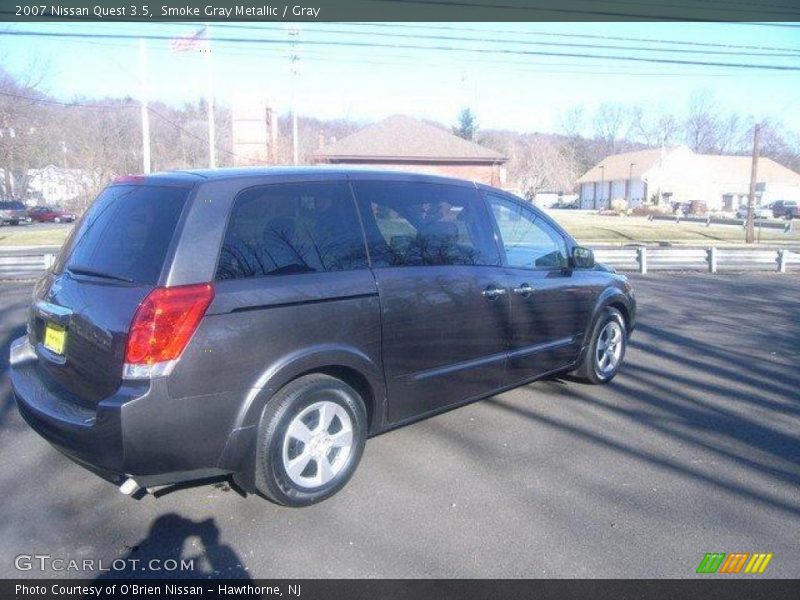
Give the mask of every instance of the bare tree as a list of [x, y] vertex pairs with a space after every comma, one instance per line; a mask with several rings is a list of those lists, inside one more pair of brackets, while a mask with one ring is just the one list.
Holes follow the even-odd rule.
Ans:
[[[761, 123], [760, 138], [761, 153], [800, 173], [800, 134], [788, 130], [782, 122], [774, 120], [766, 120]], [[745, 135], [752, 137], [754, 123], [749, 123], [745, 128]]]
[[560, 121], [560, 125], [563, 132], [570, 138], [578, 138], [582, 137], [585, 123], [585, 114], [582, 106], [573, 106], [566, 110], [562, 115]]
[[624, 147], [624, 142], [630, 133], [631, 125], [631, 110], [625, 106], [609, 103], [602, 103], [596, 112], [593, 119], [595, 138], [602, 142], [605, 146], [608, 154], [613, 154], [618, 152]]
[[565, 191], [573, 189], [577, 175], [575, 165], [565, 147], [542, 135], [527, 136], [515, 145], [509, 170], [509, 174], [520, 188], [523, 195], [529, 200], [533, 200], [538, 192], [549, 190]]
[[666, 147], [675, 145], [681, 133], [681, 124], [675, 116], [664, 112], [654, 115], [647, 114], [641, 106], [632, 109], [632, 131], [636, 138], [647, 146], [658, 147]]
[[27, 194], [28, 180], [28, 171], [33, 165], [46, 159], [53, 146], [46, 127], [50, 121], [51, 111], [36, 102], [44, 96], [37, 90], [40, 81], [33, 71], [29, 72], [24, 80], [18, 80], [0, 67], [0, 156], [2, 160], [4, 194], [10, 197], [24, 198]]
[[582, 106], [575, 106], [566, 110], [560, 121], [561, 128], [566, 137], [561, 147], [561, 152], [573, 167], [573, 170], [577, 173], [576, 177], [586, 171], [599, 161], [605, 154], [605, 149], [593, 140], [587, 139], [583, 134], [585, 126], [585, 112]]
[[694, 152], [709, 153], [716, 151], [720, 135], [719, 107], [715, 105], [712, 95], [706, 91], [692, 93], [689, 102], [688, 111], [684, 126], [686, 142]]

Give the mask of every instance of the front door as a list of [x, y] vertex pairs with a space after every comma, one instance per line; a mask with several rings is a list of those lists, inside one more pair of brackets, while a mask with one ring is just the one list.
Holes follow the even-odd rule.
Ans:
[[383, 362], [389, 398], [388, 414], [390, 422], [395, 423], [443, 408], [454, 403], [487, 394], [502, 383], [506, 354], [509, 296], [504, 284], [505, 276], [488, 212], [475, 186], [408, 181], [354, 180], [353, 186], [364, 224], [373, 271], [379, 292], [382, 316]]
[[578, 356], [594, 293], [590, 287], [582, 285], [569, 265], [567, 245], [564, 236], [544, 217], [518, 199], [489, 191], [484, 194], [494, 217], [505, 254], [505, 275], [510, 294], [510, 316], [509, 351], [505, 384], [511, 385], [570, 365]]

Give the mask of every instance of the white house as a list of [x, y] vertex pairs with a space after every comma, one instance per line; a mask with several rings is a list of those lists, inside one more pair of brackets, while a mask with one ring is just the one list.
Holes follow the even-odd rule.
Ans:
[[41, 204], [62, 205], [86, 194], [92, 188], [93, 182], [88, 173], [80, 169], [70, 169], [50, 165], [40, 169], [29, 169], [27, 173], [28, 181], [27, 203], [32, 204]]
[[[673, 148], [638, 151], [609, 156], [578, 179], [581, 208], [598, 209], [607, 208], [612, 200], [623, 199], [632, 207], [654, 200], [665, 203], [677, 202], [704, 201], [710, 210], [734, 210], [748, 201], [752, 157], [696, 154], [685, 145]], [[765, 204], [778, 200], [800, 200], [800, 175], [768, 158], [760, 157], [758, 161], [756, 204]]]

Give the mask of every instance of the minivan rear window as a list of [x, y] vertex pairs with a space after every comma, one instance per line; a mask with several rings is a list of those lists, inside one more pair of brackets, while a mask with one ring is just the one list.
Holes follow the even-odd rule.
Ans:
[[65, 269], [79, 275], [91, 275], [139, 284], [154, 285], [158, 281], [168, 247], [173, 237], [178, 220], [189, 193], [188, 189], [162, 186], [132, 185], [122, 185], [107, 187], [94, 202], [82, 219], [56, 267], [56, 272]]

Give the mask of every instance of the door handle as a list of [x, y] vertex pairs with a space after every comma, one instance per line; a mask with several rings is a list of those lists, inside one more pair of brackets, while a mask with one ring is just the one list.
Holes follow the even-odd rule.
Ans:
[[482, 293], [483, 296], [491, 300], [506, 294], [506, 290], [503, 288], [499, 288], [493, 285], [488, 286]]
[[518, 287], [513, 288], [513, 292], [522, 296], [526, 297], [533, 293], [534, 289], [527, 283], [523, 283]]

